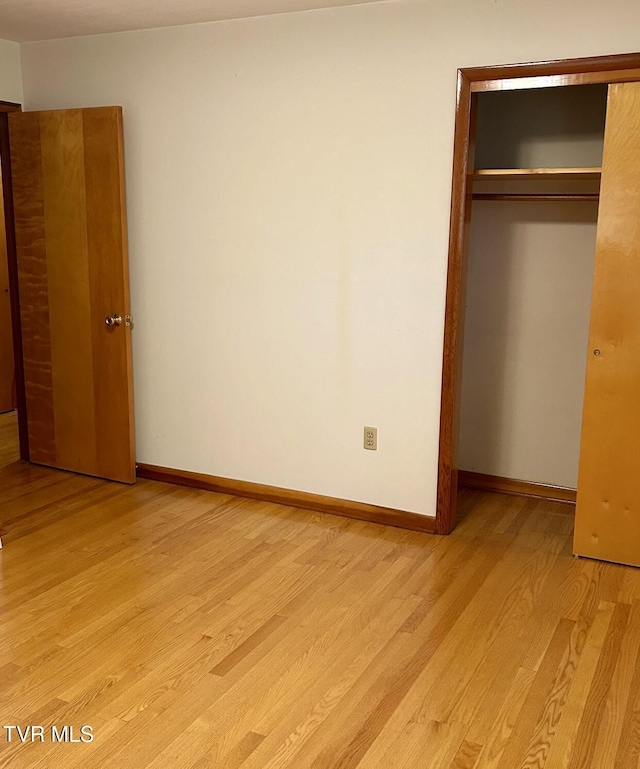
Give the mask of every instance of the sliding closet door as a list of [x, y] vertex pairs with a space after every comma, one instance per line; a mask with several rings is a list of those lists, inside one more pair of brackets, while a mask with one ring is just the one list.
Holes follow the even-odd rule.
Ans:
[[640, 83], [624, 83], [610, 86], [607, 113], [598, 227], [582, 432], [574, 547], [575, 554], [621, 563], [640, 565]]

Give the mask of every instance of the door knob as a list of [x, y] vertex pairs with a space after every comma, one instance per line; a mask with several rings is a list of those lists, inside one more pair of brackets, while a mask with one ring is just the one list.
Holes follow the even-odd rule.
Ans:
[[108, 327], [120, 326], [122, 322], [122, 318], [119, 314], [115, 314], [110, 316], [106, 316], [105, 323]]

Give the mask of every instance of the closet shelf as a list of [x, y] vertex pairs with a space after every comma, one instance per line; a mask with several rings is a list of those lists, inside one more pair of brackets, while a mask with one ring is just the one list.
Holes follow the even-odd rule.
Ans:
[[[473, 200], [529, 201], [597, 201], [601, 168], [591, 167], [537, 168], [477, 169], [469, 175], [472, 182], [482, 183], [482, 187], [473, 189]], [[565, 182], [560, 189], [555, 184], [545, 185], [546, 190], [534, 185], [534, 189], [527, 190], [527, 185], [516, 184], [504, 185], [505, 181], [518, 182]], [[581, 182], [584, 181], [593, 182], [586, 187], [579, 185], [577, 189], [571, 184], [567, 190], [567, 182]]]
[[599, 195], [594, 193], [559, 193], [555, 194], [551, 193], [524, 193], [520, 194], [516, 193], [473, 193], [473, 199], [483, 201], [522, 201], [526, 202], [537, 201], [558, 201], [581, 202], [588, 201], [595, 202], [599, 200]]
[[546, 180], [567, 179], [586, 179], [590, 180], [599, 179], [601, 175], [601, 167], [581, 167], [579, 168], [532, 168], [486, 169], [475, 169], [470, 175], [475, 180], [517, 180], [540, 179]]

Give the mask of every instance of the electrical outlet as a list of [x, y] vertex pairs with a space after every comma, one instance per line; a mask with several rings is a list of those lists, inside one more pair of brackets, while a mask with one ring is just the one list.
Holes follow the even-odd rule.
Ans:
[[364, 449], [371, 450], [377, 450], [377, 427], [365, 426], [364, 429]]

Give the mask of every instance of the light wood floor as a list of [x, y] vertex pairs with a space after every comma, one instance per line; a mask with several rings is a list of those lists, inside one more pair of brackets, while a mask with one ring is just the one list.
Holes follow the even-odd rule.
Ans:
[[[0, 470], [0, 515], [8, 532], [0, 559], [0, 725], [44, 725], [47, 743], [6, 743], [6, 731], [0, 728], [0, 767], [111, 769], [277, 769], [485, 769], [555, 768], [638, 769], [640, 750], [640, 571], [571, 557], [571, 518], [560, 505], [470, 491], [462, 494], [463, 521], [451, 537], [441, 538], [152, 482], [127, 487], [14, 462]], [[93, 727], [93, 743], [51, 744], [49, 726]]]

